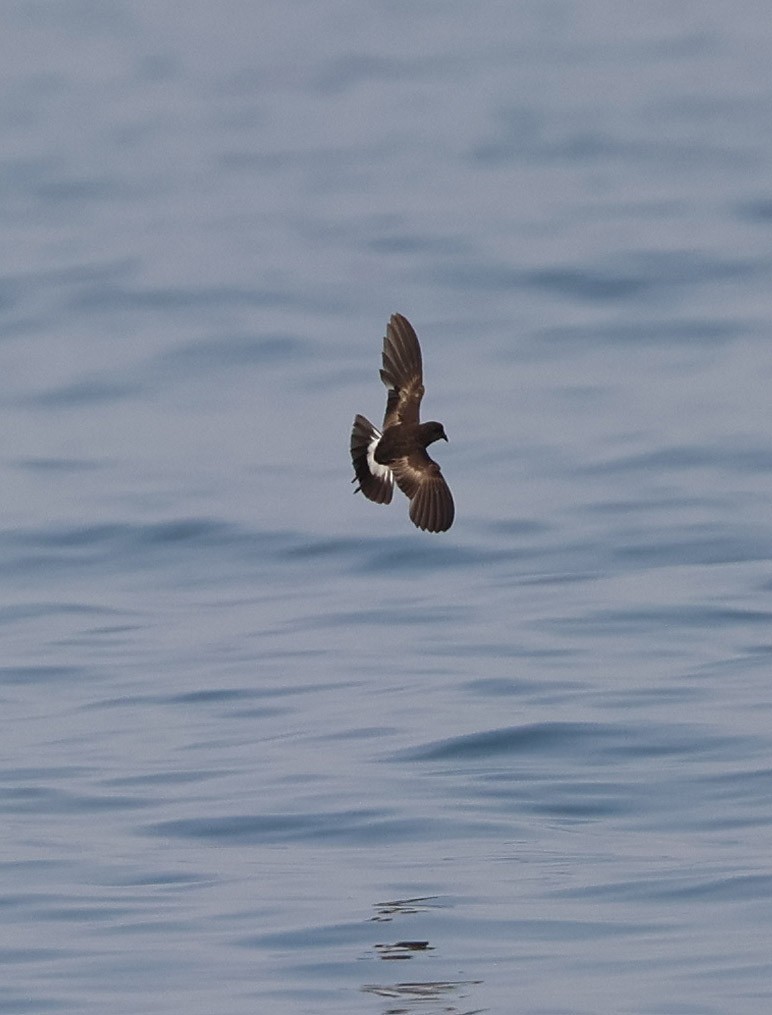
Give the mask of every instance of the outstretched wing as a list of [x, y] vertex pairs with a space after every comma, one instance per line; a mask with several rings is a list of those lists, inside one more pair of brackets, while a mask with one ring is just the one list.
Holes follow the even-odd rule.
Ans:
[[375, 461], [373, 453], [382, 435], [364, 416], [358, 414], [355, 418], [351, 434], [350, 451], [356, 477], [351, 482], [359, 482], [356, 492], [361, 491], [369, 499], [377, 503], [390, 503], [393, 492], [394, 478], [390, 468]]
[[399, 423], [418, 423], [420, 403], [424, 393], [422, 374], [422, 359], [420, 346], [415, 332], [408, 320], [400, 314], [393, 314], [390, 319], [383, 346], [381, 378], [388, 389], [387, 404], [384, 420], [384, 429]]
[[401, 458], [389, 463], [398, 486], [410, 499], [410, 518], [418, 528], [432, 532], [441, 532], [450, 529], [454, 519], [454, 503], [450, 490], [442, 476], [440, 466], [430, 458], [423, 448], [405, 457]]

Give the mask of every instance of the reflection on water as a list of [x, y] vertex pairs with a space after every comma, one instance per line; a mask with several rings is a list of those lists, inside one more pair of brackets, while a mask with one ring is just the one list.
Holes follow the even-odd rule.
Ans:
[[421, 952], [433, 950], [428, 941], [398, 941], [392, 944], [377, 944], [374, 946], [379, 958], [386, 960], [399, 960], [412, 958], [412, 952]]
[[376, 915], [371, 918], [373, 921], [386, 922], [393, 920], [396, 916], [411, 915], [427, 911], [439, 905], [437, 896], [425, 896], [384, 902], [380, 902], [375, 905]]
[[[401, 1015], [416, 1011], [443, 1012], [449, 1015], [475, 1015], [490, 1009], [458, 1007], [470, 997], [471, 989], [480, 981], [434, 982], [397, 983], [392, 985], [367, 984], [362, 988], [363, 992], [370, 993], [382, 998], [398, 1000], [402, 1003], [398, 1007], [390, 1006], [383, 1009], [384, 1015]], [[441, 1002], [441, 1007], [434, 1008], [431, 1004], [427, 1007], [427, 1002]]]

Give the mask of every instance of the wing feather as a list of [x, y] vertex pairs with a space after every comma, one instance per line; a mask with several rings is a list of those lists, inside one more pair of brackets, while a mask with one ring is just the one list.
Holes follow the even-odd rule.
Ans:
[[388, 389], [387, 404], [384, 420], [384, 429], [399, 423], [418, 423], [420, 403], [424, 393], [422, 373], [422, 357], [417, 335], [407, 319], [399, 314], [393, 314], [390, 319], [384, 341], [382, 357], [383, 367], [380, 371], [381, 378]]
[[396, 483], [411, 501], [410, 518], [418, 528], [432, 532], [447, 531], [454, 521], [454, 504], [451, 492], [442, 475], [439, 465], [430, 458], [424, 449], [407, 457], [398, 459], [390, 464]]

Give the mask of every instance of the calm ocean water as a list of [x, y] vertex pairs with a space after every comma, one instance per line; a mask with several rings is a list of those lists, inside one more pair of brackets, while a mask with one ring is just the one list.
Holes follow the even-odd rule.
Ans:
[[[0, 1013], [341, 1015], [510, 1015], [764, 1015], [772, 1010], [772, 131], [772, 21], [758, 3], [326, 1], [6, 0], [0, 12], [0, 223], [2, 476], [0, 722]], [[424, 345], [427, 417], [443, 420], [451, 441], [436, 450], [457, 502], [457, 522], [445, 536], [415, 531], [402, 498], [383, 509], [351, 495], [348, 435], [354, 412], [381, 418], [380, 347], [387, 318], [398, 309], [413, 321]]]

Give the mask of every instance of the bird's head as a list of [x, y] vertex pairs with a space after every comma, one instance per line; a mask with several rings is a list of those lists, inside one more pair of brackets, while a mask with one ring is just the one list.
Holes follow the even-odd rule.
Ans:
[[434, 421], [430, 421], [421, 425], [425, 441], [425, 447], [440, 439], [449, 441], [443, 426], [440, 422]]

